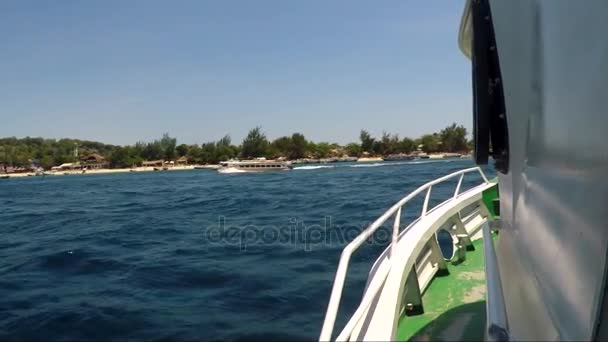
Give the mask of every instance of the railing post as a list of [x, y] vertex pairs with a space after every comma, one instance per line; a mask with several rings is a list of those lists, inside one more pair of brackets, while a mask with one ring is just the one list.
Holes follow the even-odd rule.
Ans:
[[432, 259], [433, 263], [437, 266], [438, 270], [444, 273], [448, 271], [447, 263], [446, 262], [440, 247], [438, 243], [437, 237], [437, 233], [434, 234], [434, 235], [429, 241], [432, 252]]
[[423, 205], [421, 216], [425, 216], [427, 211], [429, 199], [432, 187], [433, 186], [429, 186], [427, 191]]
[[419, 286], [418, 277], [415, 264], [410, 271], [407, 277], [405, 285], [405, 290], [403, 298], [403, 302], [406, 316], [412, 315], [419, 314], [424, 312], [422, 300], [421, 290]]
[[466, 229], [460, 217], [457, 214], [452, 217], [452, 222], [455, 226], [456, 236], [464, 239], [463, 242], [465, 246], [467, 248], [472, 245], [470, 239], [469, 234]]
[[453, 197], [456, 198], [458, 196], [461, 185], [464, 177], [464, 173], [462, 173], [459, 178], [459, 180], [455, 190], [454, 195]]
[[395, 216], [393, 227], [392, 241], [391, 248], [391, 258], [396, 255], [397, 246], [399, 234], [400, 219], [401, 217], [402, 207], [399, 207], [399, 208], [396, 213]]
[[485, 183], [489, 183], [489, 181], [486, 176], [482, 169], [480, 168], [482, 167], [477, 167], [478, 170]]

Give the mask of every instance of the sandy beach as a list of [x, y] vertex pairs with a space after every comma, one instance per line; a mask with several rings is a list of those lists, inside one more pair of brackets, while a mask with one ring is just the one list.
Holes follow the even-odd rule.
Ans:
[[[85, 170], [84, 174], [82, 170], [49, 171], [45, 171], [43, 175], [48, 176], [80, 175], [103, 174], [138, 172], [153, 172], [155, 167], [137, 167], [135, 168], [104, 169]], [[172, 171], [178, 171], [198, 169], [205, 169], [214, 170], [220, 167], [217, 165], [188, 165], [186, 166], [177, 166], [169, 167], [165, 170], [159, 171], [157, 172]], [[32, 177], [36, 175], [33, 171], [28, 173], [18, 173], [0, 174], [0, 177], [7, 176], [9, 178]]]

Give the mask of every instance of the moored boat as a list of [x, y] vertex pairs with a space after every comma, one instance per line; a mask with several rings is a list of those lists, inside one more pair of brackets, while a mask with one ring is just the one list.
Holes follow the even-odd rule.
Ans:
[[357, 159], [357, 162], [379, 162], [383, 161], [383, 158], [379, 157], [361, 157]]
[[393, 154], [383, 157], [383, 160], [386, 161], [402, 161], [413, 160], [415, 157], [411, 155], [405, 154]]

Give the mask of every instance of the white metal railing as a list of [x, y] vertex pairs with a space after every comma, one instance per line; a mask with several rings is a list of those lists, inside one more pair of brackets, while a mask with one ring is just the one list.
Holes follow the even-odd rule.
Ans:
[[[424, 217], [429, 213], [428, 204], [431, 192], [433, 186], [451, 179], [460, 176], [453, 196], [449, 201], [459, 197], [462, 182], [465, 174], [477, 171], [485, 183], [490, 183], [480, 167], [473, 167], [455, 172], [422, 185], [396, 203], [364, 230], [343, 249], [336, 274], [325, 318], [319, 340], [324, 341], [329, 341], [333, 332], [348, 268], [351, 256], [366, 240], [392, 216], [394, 216], [391, 250], [391, 256], [395, 255], [399, 234], [401, 214], [403, 206], [412, 199], [426, 190], [424, 202], [420, 218]], [[347, 339], [382, 287], [390, 271], [390, 267], [382, 269], [380, 274], [375, 275], [366, 292], [358, 308], [337, 339], [338, 341]]]

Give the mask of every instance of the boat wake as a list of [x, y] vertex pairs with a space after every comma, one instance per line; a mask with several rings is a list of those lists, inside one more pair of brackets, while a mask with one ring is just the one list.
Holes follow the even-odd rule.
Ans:
[[458, 160], [460, 160], [456, 158], [452, 158], [448, 159], [441, 159], [431, 160], [415, 161], [409, 162], [406, 164], [426, 164], [431, 163], [448, 162], [452, 162]]
[[332, 168], [357, 168], [380, 167], [392, 166], [405, 165], [412, 165], [434, 163], [439, 163], [452, 162], [460, 159], [446, 159], [424, 160], [409, 161], [397, 162], [386, 162], [368, 163], [364, 163], [341, 165], [314, 165], [298, 166], [294, 167], [294, 170], [312, 170]]
[[349, 165], [348, 167], [358, 168], [363, 167], [370, 167], [389, 166], [399, 165], [412, 164], [409, 162], [391, 162], [387, 163], [365, 163], [353, 165]]
[[319, 165], [310, 165], [308, 166], [304, 166], [294, 167], [294, 170], [311, 170], [329, 168], [334, 168], [337, 166]]
[[248, 171], [238, 169], [236, 168], [221, 168], [217, 170], [219, 171], [217, 172], [222, 173], [230, 174], [233, 173], [244, 173]]

